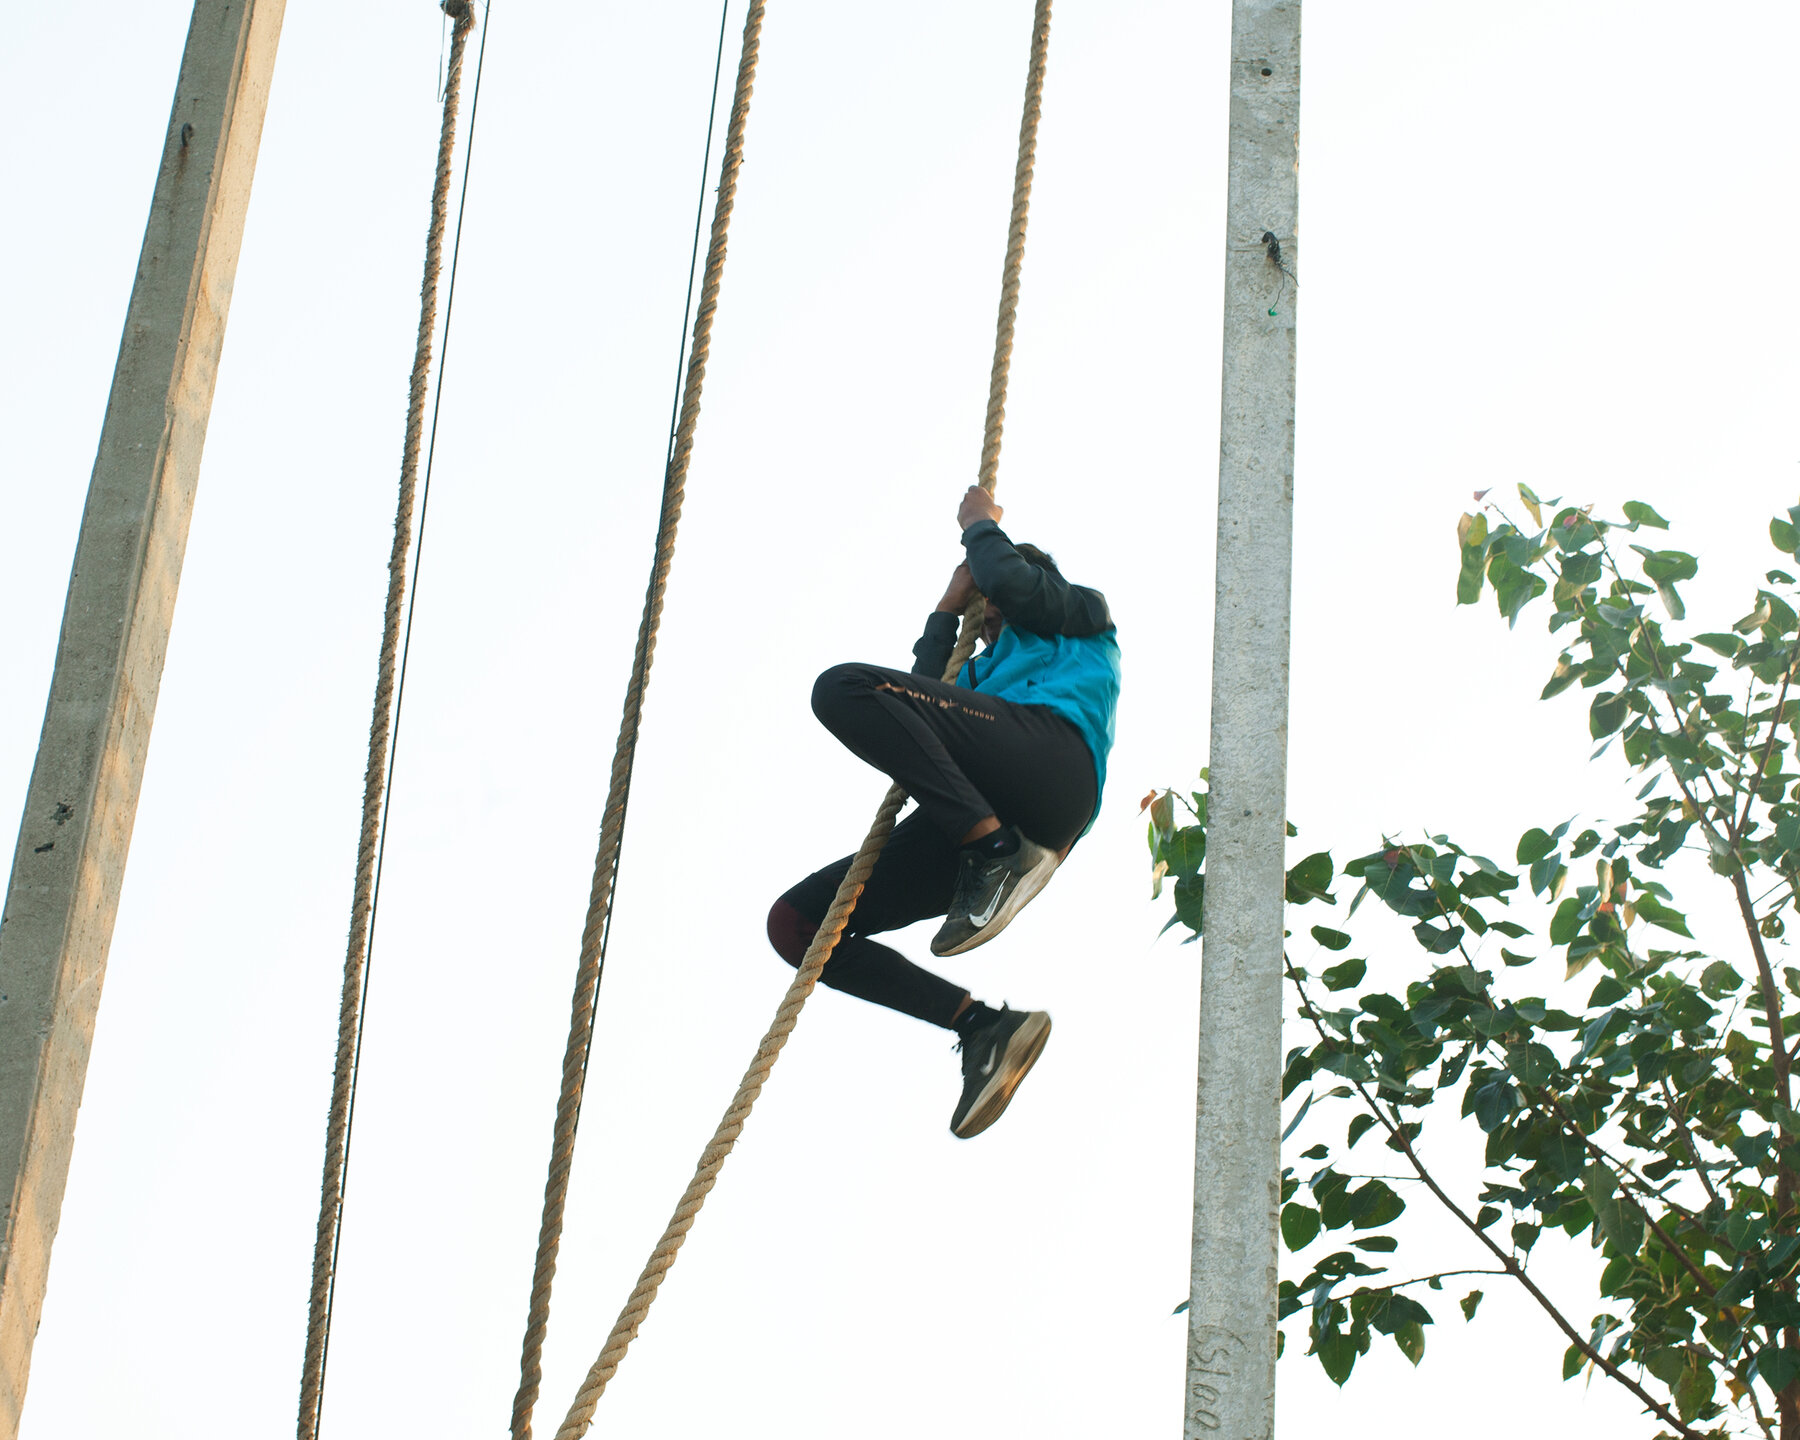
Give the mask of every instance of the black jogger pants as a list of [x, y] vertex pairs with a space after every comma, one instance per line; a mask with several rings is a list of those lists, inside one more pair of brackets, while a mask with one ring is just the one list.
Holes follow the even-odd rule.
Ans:
[[[1096, 802], [1094, 761], [1075, 725], [1045, 706], [1022, 705], [902, 671], [860, 664], [835, 665], [820, 676], [812, 694], [815, 715], [847, 748], [906, 788], [920, 808], [896, 826], [821, 977], [832, 987], [947, 1028], [968, 992], [866, 937], [947, 913], [961, 837], [990, 814], [1053, 851], [1072, 843], [1091, 818]], [[848, 855], [799, 882], [776, 902], [768, 918], [771, 943], [789, 964], [798, 964], [853, 858]]]

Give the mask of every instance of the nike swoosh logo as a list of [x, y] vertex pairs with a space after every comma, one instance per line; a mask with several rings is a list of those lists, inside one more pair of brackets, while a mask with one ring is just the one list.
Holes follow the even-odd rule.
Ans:
[[984, 1077], [993, 1073], [996, 1066], [999, 1052], [997, 1048], [989, 1054], [986, 1062], [981, 1068], [979, 1072]]
[[978, 913], [970, 911], [969, 922], [973, 928], [980, 929], [992, 920], [998, 909], [1007, 887], [1003, 878], [984, 910]]

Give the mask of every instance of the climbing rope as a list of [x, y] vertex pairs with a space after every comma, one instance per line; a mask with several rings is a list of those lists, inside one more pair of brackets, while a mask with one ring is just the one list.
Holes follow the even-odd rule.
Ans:
[[[836, 944], [907, 798], [898, 785], [890, 788], [745, 1075], [602, 1350], [584, 1380], [555, 1440], [577, 1440], [587, 1432], [599, 1399], [638, 1332], [701, 1207], [712, 1188]], [[1052, 0], [1037, 0], [993, 359], [978, 483], [992, 494], [996, 484], [1046, 62]], [[943, 678], [951, 682], [973, 651], [985, 611], [985, 600], [977, 595], [964, 613], [960, 634]]]
[[368, 747], [362, 810], [316, 1238], [297, 1426], [298, 1440], [316, 1440], [327, 1362], [346, 1177], [360, 1055], [371, 937], [389, 784], [390, 743], [398, 713], [397, 688], [405, 671], [401, 648], [403, 602], [407, 594], [406, 561], [412, 550], [414, 512], [437, 315], [437, 301], [457, 127], [463, 59], [474, 16], [471, 0], [443, 0], [442, 8], [452, 21], [451, 49], [444, 81], [441, 127], [426, 248], [420, 311], [403, 444], [403, 454], [381, 646]]
[[541, 1387], [541, 1363], [594, 1025], [595, 1005], [603, 965], [641, 715], [663, 609], [694, 440], [744, 146], [744, 137], [759, 52], [765, 0], [753, 0], [746, 17], [734, 98], [724, 146], [714, 216], [672, 451], [666, 464], [662, 503], [653, 561], [610, 776], [579, 956], [526, 1326], [511, 1424], [513, 1440], [530, 1440], [532, 1416]]

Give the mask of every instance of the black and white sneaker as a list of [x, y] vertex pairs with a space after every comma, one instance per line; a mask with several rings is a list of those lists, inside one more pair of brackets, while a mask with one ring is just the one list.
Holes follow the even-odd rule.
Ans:
[[972, 949], [997, 935], [1049, 881], [1059, 862], [1056, 854], [1013, 830], [1019, 844], [1010, 855], [985, 855], [967, 847], [962, 851], [948, 915], [929, 947], [935, 956], [946, 957]]
[[962, 1057], [963, 1093], [951, 1121], [951, 1132], [959, 1138], [970, 1138], [992, 1125], [1003, 1114], [1020, 1083], [1042, 1053], [1051, 1029], [1051, 1019], [1046, 1012], [1020, 1012], [1002, 1008], [997, 1020], [966, 1035], [959, 1045]]

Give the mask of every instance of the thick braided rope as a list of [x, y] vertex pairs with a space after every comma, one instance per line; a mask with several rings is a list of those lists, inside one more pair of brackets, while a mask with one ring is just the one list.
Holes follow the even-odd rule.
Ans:
[[[601, 1352], [585, 1378], [555, 1440], [577, 1440], [589, 1430], [596, 1405], [637, 1334], [698, 1213], [717, 1178], [848, 921], [907, 796], [898, 785], [889, 790], [744, 1077]], [[1046, 66], [1051, 0], [1037, 0], [1003, 281], [979, 483], [991, 493], [995, 488], [1035, 156], [1036, 137]], [[952, 681], [972, 652], [985, 615], [985, 600], [977, 595], [964, 614], [960, 634], [943, 678]]]
[[[890, 788], [836, 895], [717, 1129], [702, 1153], [694, 1174], [595, 1363], [590, 1369], [555, 1440], [576, 1440], [587, 1432], [599, 1399], [643, 1323], [663, 1281], [718, 1176], [822, 972], [869, 877], [907, 796], [898, 785]], [[945, 677], [952, 678], [972, 652], [981, 625], [976, 610], [986, 604], [978, 598], [970, 607]]]
[[1036, 141], [1046, 69], [1052, 0], [1037, 0], [1008, 234], [978, 483], [992, 493], [996, 483], [1005, 413], [1005, 404], [1014, 336], [1035, 159]]
[[511, 1424], [513, 1440], [530, 1440], [533, 1410], [541, 1388], [541, 1362], [572, 1166], [599, 985], [644, 696], [655, 649], [697, 423], [743, 153], [745, 130], [758, 60], [765, 3], [755, 0], [746, 18], [741, 55], [672, 460], [666, 471], [656, 549], [614, 756], [580, 950], [528, 1313]]
[[447, 216], [465, 44], [473, 22], [473, 7], [464, 0], [452, 0], [443, 7], [454, 16], [422, 284], [419, 322], [410, 382], [401, 471], [382, 638], [367, 755], [362, 810], [327, 1133], [297, 1425], [298, 1440], [315, 1440], [326, 1365], [337, 1243], [342, 1221], [344, 1185], [365, 982], [375, 863], [386, 777], [407, 562], [412, 542], [414, 506], [438, 305], [438, 289]]

